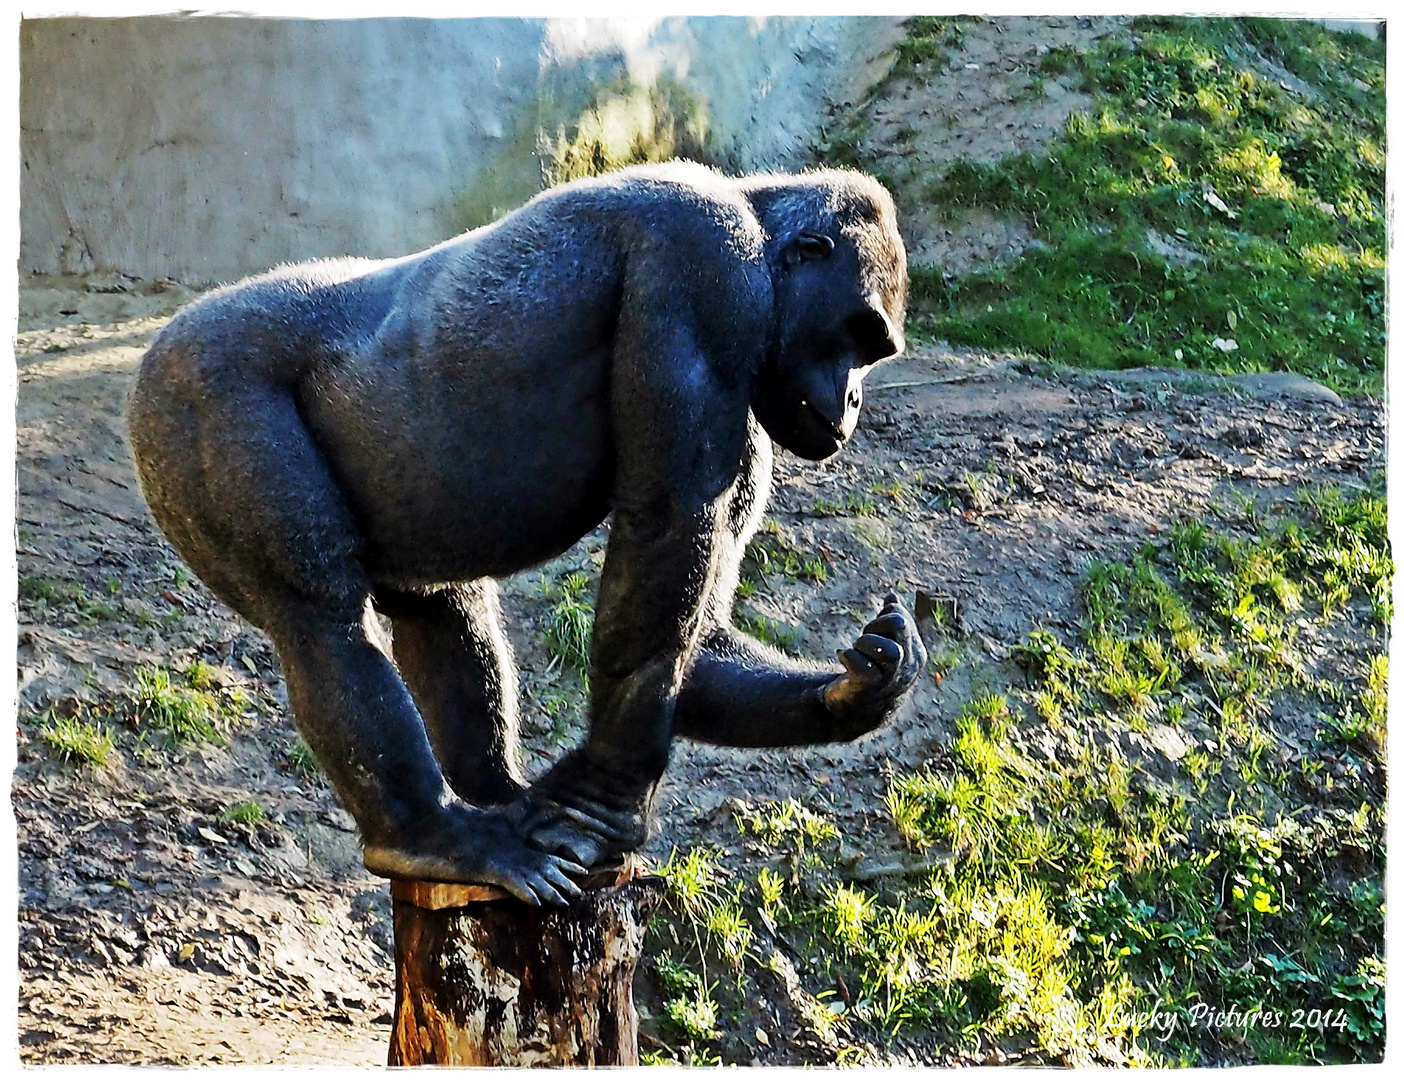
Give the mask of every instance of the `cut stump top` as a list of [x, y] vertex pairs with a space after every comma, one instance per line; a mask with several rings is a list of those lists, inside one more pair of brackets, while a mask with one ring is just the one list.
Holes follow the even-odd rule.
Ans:
[[[391, 883], [391, 898], [428, 910], [439, 910], [514, 899], [511, 893], [497, 885], [435, 882], [414, 879], [392, 878]], [[597, 867], [578, 881], [582, 889], [599, 889], [617, 886], [646, 874], [648, 869], [645, 860], [635, 852], [624, 855], [622, 863]]]

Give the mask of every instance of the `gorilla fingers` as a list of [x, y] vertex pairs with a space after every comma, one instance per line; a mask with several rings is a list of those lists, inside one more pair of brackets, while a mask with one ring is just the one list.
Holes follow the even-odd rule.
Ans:
[[865, 626], [864, 631], [851, 648], [838, 651], [838, 659], [846, 671], [823, 689], [823, 702], [851, 738], [871, 730], [885, 721], [916, 681], [927, 662], [927, 653], [912, 616], [901, 604], [896, 595], [889, 593], [877, 618]]
[[570, 752], [511, 806], [510, 812], [519, 835], [539, 850], [561, 856], [588, 867], [637, 849], [648, 839], [655, 782], [639, 793], [635, 782], [594, 761], [585, 746]]

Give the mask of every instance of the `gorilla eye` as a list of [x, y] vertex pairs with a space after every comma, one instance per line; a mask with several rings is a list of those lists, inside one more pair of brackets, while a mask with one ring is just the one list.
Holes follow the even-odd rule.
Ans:
[[791, 241], [786, 250], [785, 259], [787, 265], [794, 265], [803, 262], [823, 259], [832, 254], [835, 246], [833, 239], [827, 235], [812, 233], [801, 233]]

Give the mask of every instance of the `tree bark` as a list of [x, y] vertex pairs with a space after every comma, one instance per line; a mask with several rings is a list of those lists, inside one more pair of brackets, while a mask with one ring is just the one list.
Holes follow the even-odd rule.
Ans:
[[397, 981], [389, 1066], [626, 1066], [639, 1064], [637, 1022], [631, 984], [641, 953], [644, 928], [664, 895], [661, 879], [638, 876], [637, 862], [583, 881], [584, 894], [565, 909], [529, 907], [498, 888], [396, 880], [392, 884]]

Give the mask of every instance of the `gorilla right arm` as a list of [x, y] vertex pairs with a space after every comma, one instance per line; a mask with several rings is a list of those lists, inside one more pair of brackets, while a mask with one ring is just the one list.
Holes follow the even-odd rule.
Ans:
[[792, 660], [730, 627], [718, 627], [704, 641], [678, 693], [673, 727], [676, 734], [715, 744], [748, 747], [766, 747], [848, 741], [878, 727], [891, 716], [924, 668], [927, 657], [913, 618], [891, 594], [877, 618], [868, 624], [852, 648], [840, 651], [841, 674]]
[[[591, 728], [583, 744], [560, 760], [514, 804], [518, 831], [541, 851], [563, 854], [586, 867], [613, 853], [637, 849], [646, 837], [652, 794], [668, 763], [677, 693], [698, 646], [708, 605], [719, 584], [729, 501], [748, 442], [749, 385], [739, 374], [754, 363], [742, 350], [756, 350], [765, 339], [765, 283], [749, 268], [718, 265], [710, 276], [711, 291], [679, 290], [642, 260], [624, 289], [629, 296], [616, 333], [611, 391], [616, 451], [611, 533], [597, 598], [591, 658]], [[686, 308], [689, 302], [720, 306], [727, 319], [710, 310], [702, 321]], [[676, 245], [685, 250], [708, 250], [714, 245], [695, 242]]]

